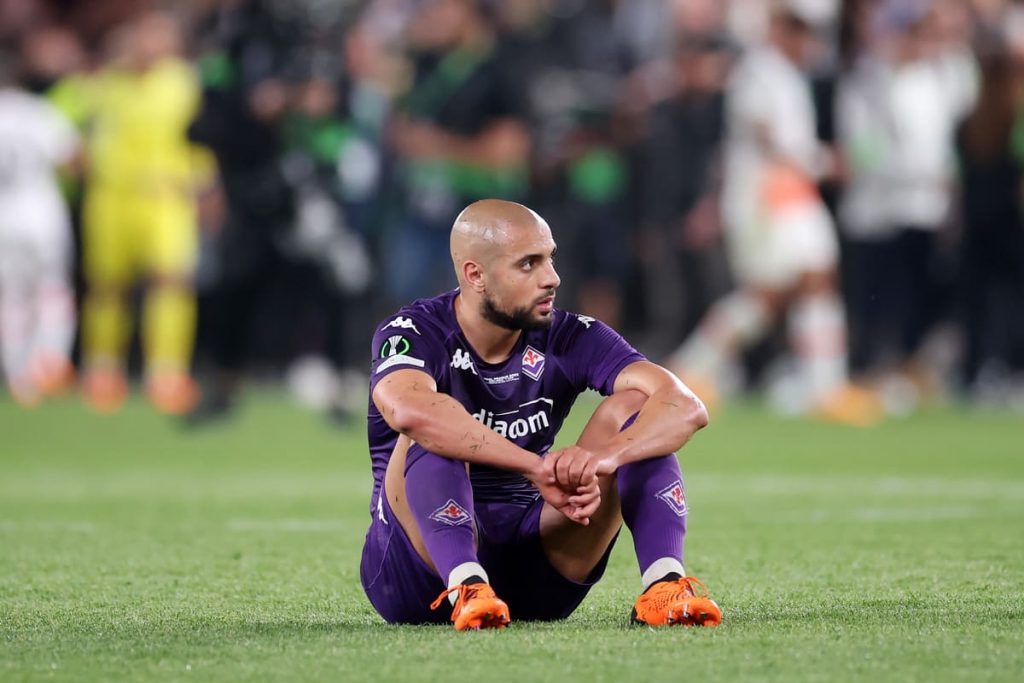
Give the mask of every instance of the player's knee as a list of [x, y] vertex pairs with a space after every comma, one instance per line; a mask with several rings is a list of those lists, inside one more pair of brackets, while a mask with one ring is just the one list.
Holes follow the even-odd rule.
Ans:
[[596, 410], [592, 419], [599, 420], [615, 431], [620, 430], [630, 418], [640, 411], [647, 399], [647, 395], [636, 389], [631, 389], [621, 392], [617, 392], [603, 400]]
[[121, 283], [111, 280], [100, 280], [91, 281], [88, 285], [88, 296], [96, 301], [105, 301], [113, 299], [118, 299], [123, 296], [125, 288]]
[[787, 298], [787, 291], [784, 289], [761, 288], [751, 291], [752, 299], [756, 302], [763, 317], [769, 320], [774, 318], [784, 309]]
[[158, 272], [151, 275], [150, 280], [151, 287], [166, 289], [191, 289], [192, 284], [190, 276], [184, 273], [168, 272]]
[[821, 271], [812, 271], [804, 273], [801, 277], [797, 285], [797, 293], [802, 295], [827, 294], [832, 292], [836, 289], [835, 278], [835, 273], [831, 270], [823, 270]]
[[434, 472], [439, 468], [446, 472], [450, 470], [453, 475], [465, 474], [468, 478], [468, 463], [436, 454], [417, 443], [412, 443], [406, 452], [403, 471], [404, 476], [408, 478], [410, 471], [416, 465], [420, 463], [430, 463]]

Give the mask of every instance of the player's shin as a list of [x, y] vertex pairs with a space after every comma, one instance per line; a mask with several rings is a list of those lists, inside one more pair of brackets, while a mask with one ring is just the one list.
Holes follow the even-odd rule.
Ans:
[[650, 626], [715, 626], [722, 622], [722, 611], [695, 577], [687, 576], [682, 563], [687, 511], [683, 480], [676, 456], [672, 454], [640, 461], [618, 468], [617, 477], [623, 519], [631, 531], [642, 576], [644, 591], [635, 602], [631, 615], [631, 622]]
[[630, 463], [619, 468], [616, 474], [623, 520], [632, 533], [636, 553], [645, 588], [673, 572], [684, 576], [683, 558], [687, 511], [683, 479], [676, 455], [671, 454]]
[[168, 370], [178, 373], [187, 373], [190, 363], [196, 323], [196, 302], [194, 293], [186, 286], [176, 283], [157, 283], [147, 294], [144, 317], [147, 369], [158, 372]]
[[406, 464], [405, 483], [407, 500], [429, 555], [441, 578], [450, 587], [475, 575], [486, 583], [487, 577], [478, 562], [475, 545], [473, 500], [471, 483], [464, 463], [434, 454], [415, 444], [408, 449]]
[[28, 380], [27, 368], [32, 346], [32, 311], [24, 302], [24, 297], [20, 292], [0, 290], [0, 367], [16, 400], [25, 405], [34, 405], [38, 399], [35, 389]]
[[48, 356], [63, 359], [70, 357], [71, 348], [74, 340], [76, 319], [73, 294], [69, 287], [60, 277], [48, 278], [40, 288], [38, 295], [38, 319], [37, 342], [40, 350]]
[[818, 401], [843, 386], [846, 380], [846, 333], [844, 316], [841, 301], [834, 293], [818, 293], [801, 296], [794, 304], [789, 317], [789, 332], [799, 359], [808, 398], [810, 402]]
[[83, 353], [86, 366], [91, 370], [100, 367], [112, 366], [120, 370], [130, 325], [127, 309], [120, 290], [114, 287], [105, 288], [101, 286], [94, 288], [86, 297], [83, 309], [82, 331], [83, 339]]

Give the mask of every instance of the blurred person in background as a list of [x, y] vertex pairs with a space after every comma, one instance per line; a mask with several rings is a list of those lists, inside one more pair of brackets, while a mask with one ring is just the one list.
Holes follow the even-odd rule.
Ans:
[[949, 225], [955, 180], [954, 136], [959, 122], [971, 109], [977, 87], [973, 61], [964, 44], [944, 36], [938, 4], [932, 0], [885, 0], [868, 12], [874, 38], [851, 70], [840, 79], [837, 100], [837, 125], [847, 171], [838, 214], [845, 237], [846, 279], [850, 324], [851, 371], [858, 377], [878, 382], [889, 409], [904, 410], [937, 390], [939, 379], [920, 358], [923, 342], [949, 301], [944, 291], [952, 278], [952, 265], [942, 260], [943, 227]]
[[[229, 415], [237, 402], [244, 367], [261, 351], [274, 353], [274, 364], [293, 363], [286, 377], [300, 399], [318, 408], [349, 410], [346, 387], [365, 378], [345, 380], [354, 354], [351, 328], [370, 306], [356, 307], [354, 298], [365, 293], [373, 270], [364, 242], [372, 221], [382, 163], [373, 138], [380, 124], [373, 112], [360, 118], [351, 114], [354, 93], [362, 93], [368, 109], [379, 112], [379, 100], [363, 92], [342, 69], [343, 30], [350, 18], [347, 6], [324, 7], [316, 3], [277, 4], [254, 0], [220, 2], [206, 19], [206, 48], [199, 64], [204, 81], [201, 111], [189, 132], [193, 139], [207, 145], [218, 158], [223, 215], [212, 219], [201, 309], [202, 331], [200, 368], [206, 376], [203, 399], [188, 417], [188, 425], [197, 426]], [[364, 43], [347, 49], [346, 54], [363, 56]], [[285, 324], [265, 326], [268, 320]]]
[[372, 329], [372, 306], [366, 305], [374, 269], [365, 240], [372, 230], [380, 179], [380, 155], [372, 129], [374, 122], [360, 121], [352, 112], [353, 80], [337, 71], [341, 55], [323, 54], [293, 90], [293, 99], [284, 117], [285, 171], [296, 197], [296, 219], [281, 246], [297, 274], [292, 283], [299, 304], [290, 309], [297, 318], [293, 324], [304, 331], [296, 336], [300, 345], [287, 376], [295, 394], [312, 407], [331, 410], [336, 417], [345, 417], [366, 408], [358, 402], [356, 388], [365, 385], [363, 345], [356, 345], [361, 333]]
[[[91, 67], [91, 56], [77, 34], [65, 25], [41, 24], [30, 30], [24, 35], [19, 48], [21, 81], [28, 90], [44, 97], [74, 126], [79, 137], [85, 134], [89, 105], [89, 71]], [[80, 146], [75, 165], [58, 168], [58, 179], [70, 216], [74, 258], [70, 264], [76, 309], [80, 308], [84, 287], [80, 256], [82, 252], [81, 233], [82, 199], [85, 179], [82, 166], [83, 157]], [[72, 358], [78, 358], [78, 344], [72, 349]], [[80, 335], [76, 335], [76, 342], [80, 343]]]
[[0, 52], [0, 362], [8, 388], [16, 402], [27, 407], [37, 405], [44, 397], [64, 391], [74, 379], [70, 356], [76, 321], [73, 293], [70, 282], [72, 262], [71, 224], [57, 180], [56, 167], [72, 163], [78, 147], [78, 137], [70, 123], [48, 101], [17, 86], [12, 64]]
[[977, 105], [960, 127], [956, 135], [960, 166], [963, 231], [960, 243], [960, 299], [965, 344], [960, 377], [961, 386], [969, 397], [986, 402], [999, 402], [1014, 398], [1011, 372], [1024, 372], [1024, 218], [1021, 211], [1024, 200], [1024, 91], [1024, 54], [1019, 43], [1014, 50], [1014, 36], [1005, 37], [1003, 25], [991, 24], [984, 27], [975, 43], [980, 67], [980, 86]]
[[[84, 135], [89, 114], [89, 71], [91, 67], [91, 56], [76, 33], [66, 26], [43, 24], [31, 30], [24, 36], [20, 48], [22, 79], [28, 89], [46, 98], [75, 128], [80, 137]], [[83, 157], [80, 153], [73, 167], [59, 169], [58, 177], [63, 196], [69, 210], [74, 253], [79, 257], [82, 252], [82, 204], [85, 179], [82, 166]], [[71, 267], [76, 308], [80, 307], [84, 289], [81, 258], [74, 258]], [[81, 337], [77, 335], [72, 357], [77, 359]]]
[[645, 230], [642, 258], [648, 266], [644, 269], [653, 348], [657, 354], [665, 354], [694, 329], [709, 305], [728, 290], [732, 283], [722, 248], [720, 207], [721, 147], [724, 128], [724, 87], [733, 58], [732, 47], [723, 32], [713, 29], [709, 32], [680, 35], [675, 52], [672, 96], [656, 104], [650, 112], [647, 131], [638, 166]]
[[424, 0], [408, 25], [411, 77], [408, 89], [399, 97], [389, 136], [396, 156], [400, 212], [392, 229], [382, 238], [381, 257], [386, 271], [387, 287], [395, 303], [443, 291], [453, 284], [451, 269], [446, 266], [449, 227], [461, 207], [483, 197], [523, 199], [527, 190], [527, 165], [530, 141], [524, 119], [522, 97], [511, 82], [509, 67], [514, 56], [500, 51], [496, 27], [482, 0]]
[[652, 55], [654, 39], [664, 27], [648, 17], [658, 17], [651, 2], [624, 3], [611, 0], [590, 3], [544, 2], [536, 0], [521, 0], [503, 5], [502, 21], [507, 38], [506, 49], [515, 65], [518, 88], [523, 94], [533, 142], [531, 153], [531, 201], [552, 218], [558, 240], [575, 258], [562, 265], [565, 298], [579, 311], [620, 326], [633, 258], [634, 223], [630, 209], [633, 198], [630, 170], [630, 148], [638, 136], [634, 134], [636, 111], [627, 116], [622, 102], [637, 100], [626, 88], [629, 73]]
[[84, 270], [88, 288], [83, 313], [84, 400], [98, 412], [115, 412], [126, 398], [125, 349], [129, 332], [128, 293], [140, 277], [147, 281], [142, 325], [147, 398], [162, 412], [180, 415], [193, 407], [198, 391], [189, 373], [196, 317], [192, 278], [197, 256], [196, 191], [200, 179], [197, 150], [187, 141], [186, 130], [197, 110], [199, 94], [198, 83], [189, 64], [183, 60], [181, 27], [171, 15], [147, 11], [110, 34], [112, 58], [90, 83], [89, 175], [84, 203]]
[[[88, 72], [90, 65], [90, 55], [76, 34], [65, 25], [41, 24], [25, 31], [18, 49], [20, 64], [20, 81], [25, 89], [48, 99], [81, 133], [84, 129], [88, 115]], [[71, 205], [73, 220], [77, 229], [80, 206], [82, 177], [65, 173], [61, 177], [64, 193]]]
[[208, 252], [207, 290], [201, 304], [201, 367], [207, 375], [201, 402], [188, 414], [188, 424], [199, 425], [231, 414], [241, 382], [257, 312], [280, 282], [279, 273], [286, 267], [278, 242], [296, 216], [295, 195], [285, 176], [282, 160], [285, 146], [280, 123], [288, 104], [287, 66], [301, 36], [287, 23], [279, 20], [262, 0], [225, 0], [215, 4], [203, 27], [207, 44], [199, 62], [202, 84], [201, 108], [189, 131], [191, 139], [210, 148], [217, 160], [219, 185], [209, 223], [211, 236]]
[[836, 171], [834, 156], [817, 140], [814, 107], [804, 69], [814, 55], [813, 22], [819, 21], [818, 7], [809, 0], [785, 0], [774, 4], [768, 42], [747, 52], [733, 72], [727, 92], [727, 122], [722, 203], [727, 249], [740, 288], [715, 303], [695, 332], [673, 356], [670, 366], [706, 400], [714, 401], [724, 366], [738, 350], [763, 337], [776, 316], [786, 312], [791, 346], [796, 358], [795, 389], [780, 408], [862, 426], [877, 421], [880, 412], [872, 396], [847, 384], [844, 310], [837, 292], [836, 275], [838, 248], [833, 224], [817, 190], [816, 180]]

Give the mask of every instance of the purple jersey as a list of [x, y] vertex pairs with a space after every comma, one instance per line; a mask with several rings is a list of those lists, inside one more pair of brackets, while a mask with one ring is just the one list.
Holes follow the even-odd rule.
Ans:
[[[371, 399], [375, 384], [392, 372], [403, 369], [419, 369], [434, 377], [439, 392], [453, 396], [479, 421], [526, 450], [539, 454], [547, 453], [579, 394], [590, 388], [604, 395], [611, 394], [617, 374], [628, 364], [645, 359], [614, 330], [591, 317], [555, 310], [551, 328], [524, 331], [509, 358], [498, 365], [482, 361], [466, 340], [457, 322], [453, 306], [457, 290], [431, 298], [418, 300], [378, 324], [373, 340], [368, 419], [368, 436], [374, 481], [371, 511], [375, 510], [386, 467], [399, 435], [385, 421]], [[526, 504], [537, 498], [537, 490], [522, 476], [513, 472], [482, 466], [473, 466], [470, 473], [476, 502], [506, 502]]]

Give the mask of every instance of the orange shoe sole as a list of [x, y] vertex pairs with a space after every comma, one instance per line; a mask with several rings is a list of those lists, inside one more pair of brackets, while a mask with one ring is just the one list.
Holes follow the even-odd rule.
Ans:
[[714, 627], [720, 625], [722, 616], [721, 610], [712, 599], [696, 597], [687, 601], [676, 609], [671, 610], [668, 616], [666, 625]]
[[65, 394], [72, 389], [76, 380], [75, 368], [65, 359], [47, 357], [36, 360], [33, 375], [40, 392], [44, 397], [57, 397]]
[[196, 384], [189, 376], [175, 376], [153, 380], [147, 390], [147, 397], [151, 404], [160, 412], [167, 415], [180, 416], [189, 412], [198, 404], [200, 393]]
[[455, 625], [455, 630], [469, 630], [498, 629], [505, 628], [510, 622], [509, 615], [503, 611], [487, 611], [478, 615], [471, 615], [464, 619], [460, 617], [458, 621]]
[[123, 405], [128, 395], [127, 383], [122, 374], [104, 372], [87, 373], [83, 383], [82, 390], [83, 400], [90, 409], [101, 414], [112, 414], [118, 411]]

